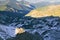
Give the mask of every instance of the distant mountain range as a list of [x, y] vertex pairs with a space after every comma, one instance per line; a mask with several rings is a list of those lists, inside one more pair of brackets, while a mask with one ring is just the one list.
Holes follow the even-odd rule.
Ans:
[[8, 0], [0, 0], [0, 6], [5, 5], [10, 1]]
[[[22, 1], [17, 2], [16, 0], [10, 0], [10, 1], [7, 5], [7, 10], [9, 8], [10, 9], [11, 8], [15, 10], [22, 10], [23, 11], [24, 10], [29, 11], [34, 9], [36, 7], [32, 5], [30, 4], [28, 3], [30, 2]], [[26, 4], [27, 3], [29, 4]]]
[[39, 2], [32, 5], [35, 5], [36, 8], [41, 7], [47, 6], [50, 5], [54, 5], [52, 4], [56, 5], [60, 5], [60, 2], [56, 2], [52, 3], [51, 2], [41, 1], [43, 2]]
[[[31, 10], [35, 9], [35, 6], [26, 1], [16, 1], [16, 0], [8, 0], [8, 1], [6, 1], [6, 3], [4, 4], [6, 7], [5, 11], [18, 12], [18, 13], [26, 14], [29, 13]], [[2, 4], [4, 1], [1, 1], [1, 6], [2, 6]], [[8, 2], [8, 3], [7, 2]], [[6, 3], [7, 3], [7, 4]]]

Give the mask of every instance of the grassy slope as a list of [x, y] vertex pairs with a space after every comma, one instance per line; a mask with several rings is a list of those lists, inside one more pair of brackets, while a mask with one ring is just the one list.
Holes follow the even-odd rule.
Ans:
[[2, 11], [6, 9], [6, 8], [5, 4], [4, 6], [0, 6], [0, 11]]
[[60, 5], [50, 5], [48, 6], [47, 6], [39, 8], [36, 9], [31, 11], [31, 12], [24, 16], [29, 16], [37, 18], [37, 17], [41, 17], [50, 16], [60, 16]]

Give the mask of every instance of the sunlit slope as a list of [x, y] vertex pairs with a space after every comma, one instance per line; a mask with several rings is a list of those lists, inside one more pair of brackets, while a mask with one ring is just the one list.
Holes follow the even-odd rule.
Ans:
[[22, 28], [16, 28], [15, 30], [15, 34], [20, 34], [25, 32], [26, 31]]
[[53, 16], [60, 16], [60, 5], [49, 5], [51, 6], [47, 6], [39, 8], [36, 9], [31, 11], [31, 12], [24, 16], [29, 16], [37, 18], [40, 17]]
[[0, 11], [4, 11], [7, 7], [5, 6], [0, 6]]

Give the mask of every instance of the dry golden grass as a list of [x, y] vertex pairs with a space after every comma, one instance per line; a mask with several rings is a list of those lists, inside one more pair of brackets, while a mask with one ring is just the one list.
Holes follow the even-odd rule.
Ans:
[[4, 5], [2, 6], [0, 6], [0, 11], [4, 11], [7, 7]]
[[41, 7], [43, 8], [38, 8], [34, 10], [33, 10], [29, 13], [26, 15], [24, 16], [29, 16], [37, 18], [40, 17], [53, 16], [60, 16], [60, 5], [49, 5], [51, 6]]

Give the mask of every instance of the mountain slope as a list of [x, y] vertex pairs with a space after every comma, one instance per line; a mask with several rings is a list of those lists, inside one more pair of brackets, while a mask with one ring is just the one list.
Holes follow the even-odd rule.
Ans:
[[[35, 6], [26, 1], [25, 2], [25, 3], [22, 1], [17, 2], [16, 0], [9, 0], [8, 4], [1, 5], [3, 4], [1, 2], [0, 11], [5, 11], [16, 12], [24, 15], [28, 13], [35, 8]], [[2, 2], [3, 2], [3, 1], [2, 0]], [[22, 3], [23, 3], [23, 4], [22, 5]], [[2, 6], [2, 7], [1, 8], [1, 6]]]
[[36, 8], [46, 6], [50, 4], [49, 2], [39, 2], [32, 5], [35, 5]]
[[43, 2], [34, 3], [34, 4], [36, 8], [41, 7], [47, 6], [50, 5], [60, 5], [60, 2], [53, 2], [41, 1]]
[[15, 35], [15, 27], [10, 27], [3, 25], [0, 24], [0, 37], [5, 40], [10, 37], [14, 37]]
[[6, 8], [5, 4], [4, 6], [0, 6], [0, 11], [2, 11], [6, 9]]
[[47, 6], [39, 8], [36, 9], [31, 11], [31, 12], [24, 16], [26, 16], [36, 17], [40, 17], [51, 16], [60, 16], [60, 5], [49, 5], [51, 6]]
[[[25, 3], [22, 1], [18, 2], [15, 0], [10, 0], [10, 1], [7, 5], [7, 10], [11, 9], [11, 8], [18, 11], [18, 10], [22, 10], [22, 11], [26, 10], [28, 13], [29, 11], [34, 9], [34, 6], [28, 3], [29, 4], [25, 4], [28, 2], [25, 1]], [[14, 2], [13, 3], [13, 1], [14, 1]]]

